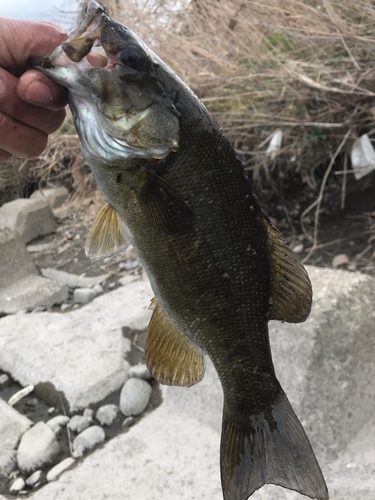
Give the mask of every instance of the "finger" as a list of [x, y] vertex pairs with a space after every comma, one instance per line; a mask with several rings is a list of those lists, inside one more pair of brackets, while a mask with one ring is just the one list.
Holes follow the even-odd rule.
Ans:
[[65, 110], [55, 111], [57, 112], [41, 108], [25, 102], [18, 97], [17, 92], [17, 87], [18, 79], [14, 76], [0, 68], [0, 111], [18, 121], [49, 134], [59, 128], [65, 117]]
[[67, 34], [63, 28], [55, 24], [44, 22], [16, 21], [12, 19], [0, 18], [0, 44], [1, 48], [0, 61], [0, 66], [11, 69], [15, 71], [26, 66], [28, 59], [32, 57], [44, 55], [50, 52], [67, 38]]
[[47, 145], [48, 137], [45, 133], [23, 124], [15, 120], [4, 113], [0, 112], [0, 148], [9, 153], [22, 158], [36, 158], [43, 152]]
[[12, 154], [5, 151], [1, 149], [0, 150], [0, 163], [9, 160], [12, 156]]
[[67, 98], [68, 94], [67, 89], [59, 85], [37, 70], [29, 70], [22, 75], [18, 81], [17, 90], [18, 96], [23, 100], [44, 108], [55, 110], [61, 109], [67, 105]]

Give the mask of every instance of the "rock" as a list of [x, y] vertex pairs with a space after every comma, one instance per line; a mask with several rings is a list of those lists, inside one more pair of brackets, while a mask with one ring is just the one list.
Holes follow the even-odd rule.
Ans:
[[121, 262], [119, 265], [119, 269], [121, 270], [130, 271], [136, 268], [140, 265], [140, 263], [138, 259], [130, 259], [125, 262]]
[[293, 247], [293, 249], [294, 253], [298, 254], [302, 253], [302, 252], [304, 249], [304, 247], [302, 243], [300, 243]]
[[112, 404], [108, 404], [108, 405], [101, 406], [97, 411], [96, 416], [96, 418], [102, 426], [104, 425], [108, 426], [112, 425], [112, 424], [115, 420], [119, 411], [119, 407], [116, 405]]
[[7, 404], [0, 398], [0, 476], [8, 476], [11, 472], [16, 464], [16, 449], [19, 441], [22, 435], [33, 423], [27, 418], [23, 416]]
[[130, 366], [129, 373], [129, 377], [132, 378], [139, 378], [145, 380], [150, 380], [153, 378], [150, 372], [145, 364], [139, 364], [131, 367]]
[[71, 457], [68, 457], [56, 465], [47, 473], [46, 478], [48, 482], [54, 481], [57, 480], [62, 473], [69, 468], [75, 463], [75, 459]]
[[68, 298], [68, 292], [65, 288], [50, 280], [34, 275], [30, 275], [23, 278], [3, 289], [0, 287], [0, 313], [13, 314], [21, 310], [31, 310], [37, 307], [51, 307], [56, 304], [60, 304]]
[[29, 275], [37, 276], [37, 271], [22, 239], [18, 233], [7, 228], [2, 228], [0, 231], [0, 290], [20, 280]]
[[41, 470], [37, 470], [30, 476], [26, 479], [26, 485], [30, 486], [28, 487], [32, 487], [37, 484], [40, 480], [42, 475], [42, 471]]
[[53, 433], [57, 436], [63, 428], [64, 427], [66, 426], [69, 421], [70, 420], [68, 416], [62, 415], [57, 415], [46, 422], [46, 425], [51, 429]]
[[71, 307], [71, 304], [67, 303], [63, 303], [60, 308], [61, 312], [63, 312], [67, 310]]
[[[305, 425], [327, 480], [331, 498], [337, 500], [373, 500], [375, 496], [375, 422], [373, 416], [375, 366], [373, 360], [375, 347], [374, 324], [375, 283], [373, 279], [364, 275], [335, 270], [308, 268], [315, 292], [312, 316], [305, 324], [294, 325], [271, 322], [270, 335], [276, 371], [286, 392]], [[179, 500], [191, 500], [193, 496], [200, 499], [222, 500], [219, 466], [222, 403], [223, 399], [220, 383], [209, 360], [204, 380], [189, 389], [177, 387], [162, 387], [163, 404], [143, 417], [129, 432], [120, 434], [89, 456], [73, 471], [67, 471], [57, 483], [49, 484], [37, 492], [36, 500], [49, 500], [54, 497], [63, 500], [103, 500], [107, 497], [115, 499], [128, 500], [139, 498], [175, 500], [177, 491]], [[252, 495], [251, 500], [307, 500], [302, 495], [268, 484]]]
[[104, 290], [102, 286], [100, 285], [96, 285], [93, 287], [93, 291], [94, 291], [96, 295], [100, 295], [104, 293]]
[[335, 256], [332, 260], [332, 266], [336, 268], [343, 265], [349, 264], [350, 261], [348, 256], [345, 254], [337, 254], [339, 255], [335, 255]]
[[74, 290], [73, 300], [75, 303], [84, 304], [89, 302], [94, 299], [96, 295], [95, 291], [89, 288], [78, 288]]
[[67, 298], [68, 294], [66, 289], [49, 280], [43, 278], [37, 275], [37, 271], [27, 250], [20, 236], [15, 232], [6, 228], [0, 230], [0, 313], [11, 314], [21, 310], [31, 310], [39, 306], [44, 306], [51, 307], [56, 303], [60, 303]]
[[68, 424], [69, 429], [77, 433], [80, 433], [91, 425], [92, 421], [88, 418], [84, 416], [76, 415], [70, 419], [70, 420]]
[[135, 418], [133, 417], [126, 417], [122, 423], [122, 427], [125, 428], [129, 428], [134, 425], [135, 421]]
[[32, 199], [39, 199], [48, 202], [52, 208], [57, 208], [61, 206], [67, 199], [69, 195], [69, 192], [67, 188], [63, 186], [59, 187], [47, 188], [40, 190], [34, 191], [30, 197]]
[[77, 310], [68, 311], [63, 314], [46, 312], [32, 315], [32, 329], [38, 335], [30, 335], [30, 315], [0, 317], [0, 370], [7, 372], [23, 386], [31, 384], [36, 386], [36, 395], [40, 394], [49, 405], [57, 407], [59, 400], [58, 392], [62, 392], [71, 413], [99, 402], [122, 386], [127, 376], [128, 365], [124, 360], [124, 341], [122, 333], [122, 327], [139, 330], [146, 328], [151, 314], [148, 307], [152, 293], [149, 283], [140, 279], [124, 287], [120, 287], [114, 291], [98, 297], [84, 307]]
[[51, 429], [43, 422], [38, 422], [22, 436], [17, 452], [17, 462], [20, 469], [25, 472], [32, 472], [54, 461], [60, 452], [60, 448], [55, 436]]
[[70, 288], [91, 288], [104, 282], [111, 275], [107, 274], [104, 274], [92, 277], [83, 276], [56, 269], [50, 268], [42, 268], [41, 272], [43, 276], [59, 283]]
[[145, 410], [148, 405], [151, 395], [151, 388], [150, 384], [143, 380], [135, 378], [130, 378], [124, 385], [121, 391], [120, 398], [120, 408], [122, 413], [126, 416], [132, 416], [141, 414]]
[[105, 439], [105, 433], [103, 429], [99, 426], [92, 426], [86, 429], [75, 438], [73, 442], [73, 456], [76, 458], [83, 456], [84, 452], [92, 449], [98, 444], [102, 443]]
[[86, 417], [92, 421], [94, 418], [95, 413], [94, 410], [90, 409], [91, 408], [86, 408], [83, 413], [83, 416]]
[[0, 375], [0, 388], [3, 388], [8, 385], [9, 381], [9, 376], [5, 374], [1, 374], [3, 375]]
[[33, 198], [35, 199], [19, 199], [3, 204], [0, 210], [0, 227], [6, 227], [19, 233], [25, 243], [26, 243], [40, 236], [54, 232], [56, 228], [56, 222], [49, 204], [44, 200]]
[[12, 483], [9, 490], [11, 494], [17, 494], [22, 490], [25, 488], [25, 482], [23, 478], [19, 477]]

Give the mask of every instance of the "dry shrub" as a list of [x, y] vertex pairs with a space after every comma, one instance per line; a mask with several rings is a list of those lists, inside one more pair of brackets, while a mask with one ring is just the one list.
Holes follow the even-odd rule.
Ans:
[[[314, 170], [321, 165], [327, 165], [348, 130], [352, 129], [344, 151], [348, 151], [355, 137], [365, 132], [374, 137], [375, 113], [374, 101], [375, 93], [375, 2], [371, 0], [298, 0], [198, 0], [190, 2], [144, 1], [122, 2], [121, 19], [143, 37], [155, 50], [194, 90], [214, 115], [242, 157], [245, 166], [256, 174], [260, 168], [273, 171], [274, 179], [288, 172], [300, 175], [303, 181], [315, 187]], [[276, 128], [283, 131], [282, 149], [276, 160], [266, 155], [267, 144]]]
[[[257, 0], [180, 0], [107, 0], [106, 4], [111, 15], [132, 28], [192, 87], [221, 125], [243, 160], [246, 168], [252, 170], [255, 178], [261, 172], [266, 172], [273, 182], [286, 175], [298, 176], [308, 185], [315, 187], [314, 171], [320, 166], [327, 166], [344, 137], [349, 135], [342, 152], [348, 152], [354, 139], [366, 131], [372, 139], [375, 132], [375, 72], [373, 66], [375, 59], [375, 0]], [[79, 143], [67, 142], [64, 136], [54, 136], [47, 152], [39, 162], [31, 162], [26, 170], [51, 183], [71, 174], [71, 168], [77, 157]], [[271, 158], [266, 152], [269, 141], [277, 128], [283, 131], [282, 149], [276, 158]], [[5, 173], [0, 169], [0, 190], [20, 177], [16, 169]]]

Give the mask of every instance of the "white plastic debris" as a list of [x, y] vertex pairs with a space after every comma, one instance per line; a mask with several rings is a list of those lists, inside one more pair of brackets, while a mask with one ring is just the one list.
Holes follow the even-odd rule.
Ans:
[[10, 399], [8, 400], [8, 404], [9, 406], [13, 406], [18, 402], [28, 395], [34, 390], [34, 386], [33, 385], [29, 385], [12, 395]]
[[360, 180], [360, 179], [368, 174], [375, 169], [375, 151], [371, 142], [367, 134], [364, 134], [356, 140], [353, 144], [351, 152], [351, 160], [352, 166], [356, 180]]
[[273, 160], [276, 158], [280, 151], [282, 142], [283, 132], [279, 129], [277, 129], [273, 134], [268, 147], [266, 151], [267, 156], [268, 156]]
[[46, 478], [48, 482], [54, 481], [58, 479], [58, 478], [61, 474], [75, 463], [75, 459], [71, 457], [68, 457], [61, 462], [56, 465], [47, 473]]

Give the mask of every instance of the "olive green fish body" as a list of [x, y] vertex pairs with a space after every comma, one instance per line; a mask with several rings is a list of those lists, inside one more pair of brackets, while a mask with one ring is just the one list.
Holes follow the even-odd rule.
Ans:
[[221, 449], [221, 475], [224, 500], [245, 500], [263, 484], [274, 483], [321, 500], [329, 498], [325, 482], [307, 437], [276, 377], [273, 366], [268, 335], [268, 319], [297, 322], [306, 320], [311, 306], [311, 285], [303, 267], [265, 215], [252, 191], [241, 163], [220, 128], [191, 90], [130, 30], [107, 17], [102, 5], [92, 0], [87, 6], [85, 19], [62, 45], [47, 57], [34, 59], [33, 65], [70, 89], [69, 100], [84, 155], [103, 193], [106, 203], [99, 211], [86, 244], [87, 255], [93, 260], [114, 254], [124, 248], [127, 240], [132, 243], [149, 277], [155, 296], [152, 302], [153, 313], [146, 342], [146, 362], [155, 378], [165, 384], [189, 386], [199, 382], [204, 374], [204, 353], [211, 358], [223, 387], [224, 401]]

